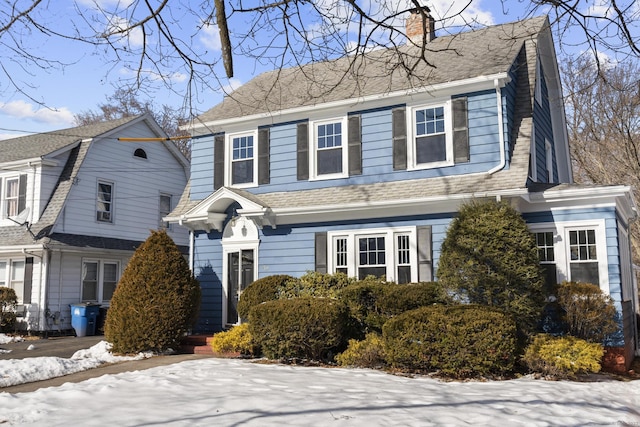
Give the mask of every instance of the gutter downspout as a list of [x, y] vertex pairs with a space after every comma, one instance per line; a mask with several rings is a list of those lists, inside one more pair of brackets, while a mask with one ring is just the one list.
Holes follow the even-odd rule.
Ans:
[[491, 175], [503, 169], [506, 165], [506, 151], [504, 135], [504, 130], [503, 107], [502, 96], [501, 89], [504, 83], [499, 79], [495, 79], [494, 83], [496, 90], [497, 102], [499, 135], [500, 155], [500, 163], [495, 167], [486, 172]]
[[192, 274], [196, 274], [194, 272], [194, 250], [195, 242], [194, 244], [195, 237], [194, 232], [193, 230], [189, 230], [189, 266], [192, 272]]

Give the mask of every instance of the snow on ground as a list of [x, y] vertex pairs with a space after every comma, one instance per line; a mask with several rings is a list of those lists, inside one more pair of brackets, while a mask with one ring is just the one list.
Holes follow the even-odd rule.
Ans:
[[[81, 425], [86, 426], [185, 426], [235, 425], [250, 426], [449, 426], [476, 425], [531, 426], [640, 425], [640, 381], [625, 382], [606, 379], [600, 382], [545, 381], [527, 377], [510, 381], [468, 382], [445, 382], [430, 378], [396, 376], [375, 370], [311, 367], [259, 363], [249, 360], [207, 358], [144, 370], [103, 376], [82, 382], [41, 389], [34, 392], [13, 394], [0, 392], [0, 424], [10, 426], [36, 425], [57, 426]], [[28, 369], [14, 360], [0, 360], [3, 375], [14, 375], [13, 371], [37, 371], [48, 367], [50, 358], [28, 358], [33, 366]], [[105, 344], [100, 343], [86, 351], [81, 360], [104, 360], [111, 357]], [[4, 369], [7, 361], [13, 369]]]

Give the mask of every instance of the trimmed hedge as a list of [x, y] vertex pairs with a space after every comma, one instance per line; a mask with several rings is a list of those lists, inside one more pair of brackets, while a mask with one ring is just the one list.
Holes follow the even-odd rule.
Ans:
[[253, 282], [241, 293], [237, 308], [240, 318], [244, 320], [248, 319], [249, 313], [251, 308], [264, 302], [278, 299], [279, 292], [289, 280], [295, 280], [295, 278], [289, 275], [272, 275], [257, 280]]
[[293, 298], [266, 302], [252, 308], [249, 315], [249, 329], [255, 341], [262, 349], [264, 356], [271, 359], [280, 359], [299, 358], [315, 360], [331, 360], [334, 353], [343, 349], [345, 345], [348, 320], [348, 308], [341, 302], [333, 299], [323, 298]]
[[379, 306], [379, 301], [382, 297], [389, 286], [386, 282], [362, 281], [358, 281], [346, 287], [339, 292], [338, 299], [342, 301], [349, 307], [350, 315], [353, 319], [352, 323], [359, 332], [354, 334], [363, 338], [366, 333], [373, 332], [381, 332], [382, 325], [386, 322], [387, 317], [383, 315]]
[[394, 367], [402, 370], [424, 372], [438, 371], [445, 376], [458, 377], [468, 377], [499, 374], [504, 374], [513, 370], [516, 351], [516, 325], [511, 317], [494, 308], [474, 305], [458, 305], [456, 306], [438, 306], [424, 307], [406, 312], [391, 319], [383, 326], [383, 339], [388, 362]]
[[406, 284], [389, 286], [379, 299], [378, 304], [381, 312], [389, 318], [414, 309], [435, 304], [445, 304], [450, 301], [442, 285], [437, 282], [420, 282]]
[[570, 336], [560, 337], [555, 337], [545, 334], [538, 334], [527, 348], [524, 355], [523, 360], [532, 371], [559, 378], [573, 377], [577, 374], [582, 373], [599, 372], [601, 368], [600, 362], [604, 354], [604, 349], [601, 343], [590, 343], [582, 339]]
[[307, 273], [299, 278], [292, 278], [285, 283], [279, 290], [279, 299], [286, 299], [304, 297], [331, 298], [335, 298], [341, 289], [345, 288], [356, 280], [343, 273], [328, 274], [311, 271]]

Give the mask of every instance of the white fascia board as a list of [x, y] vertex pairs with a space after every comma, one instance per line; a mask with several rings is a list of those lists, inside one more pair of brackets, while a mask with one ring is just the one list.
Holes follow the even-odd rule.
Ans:
[[414, 99], [451, 96], [459, 93], [472, 92], [496, 88], [495, 82], [499, 81], [502, 87], [510, 81], [509, 75], [505, 72], [484, 76], [480, 76], [468, 79], [454, 81], [416, 88], [355, 98], [351, 98], [314, 105], [304, 106], [273, 112], [268, 112], [251, 115], [211, 121], [189, 126], [188, 129], [192, 131], [199, 129], [226, 128], [230, 125], [237, 125], [241, 127], [247, 122], [256, 121], [258, 125], [289, 121], [304, 114], [316, 113], [320, 110], [342, 109], [358, 107], [360, 109], [378, 108], [396, 103], [403, 104], [407, 102], [407, 98]]
[[631, 190], [631, 186], [620, 186], [585, 188], [578, 188], [554, 190], [548, 190], [544, 192], [531, 193], [524, 197], [528, 205], [527, 212], [532, 212], [552, 209], [577, 207], [578, 208], [615, 206], [628, 220], [637, 217], [637, 208]]
[[0, 171], [7, 170], [19, 171], [27, 168], [31, 168], [35, 166], [56, 166], [60, 165], [58, 160], [48, 158], [36, 157], [35, 158], [25, 159], [10, 162], [0, 163]]
[[45, 249], [43, 244], [36, 244], [38, 245], [10, 246], [0, 246], [0, 255], [14, 253], [21, 256], [25, 256], [24, 255], [23, 251], [29, 252], [36, 251], [41, 251]]

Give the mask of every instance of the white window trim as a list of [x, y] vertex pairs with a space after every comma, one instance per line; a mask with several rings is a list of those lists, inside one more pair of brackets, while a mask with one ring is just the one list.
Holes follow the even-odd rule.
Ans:
[[[104, 282], [104, 264], [116, 264], [116, 284], [118, 283], [122, 275], [121, 264], [119, 260], [112, 259], [92, 258], [83, 258], [81, 262], [80, 281], [80, 300], [86, 302], [92, 302], [102, 304], [109, 304], [111, 300], [103, 300]], [[84, 299], [83, 290], [83, 284], [84, 278], [82, 277], [85, 263], [98, 263], [97, 291], [97, 300], [88, 300]]]
[[537, 182], [537, 164], [536, 147], [536, 143], [535, 126], [533, 126], [531, 130], [530, 152], [529, 159], [529, 177], [533, 182]]
[[[101, 224], [115, 224], [115, 194], [116, 190], [115, 187], [115, 183], [111, 181], [102, 179], [98, 179], [96, 183], [95, 209], [94, 212], [94, 222]], [[98, 220], [97, 213], [98, 215], [98, 207], [100, 188], [100, 184], [111, 185], [110, 217], [110, 221]]]
[[[309, 120], [309, 181], [320, 180], [324, 180], [348, 177], [348, 120], [347, 116], [341, 116], [332, 118], [317, 120]], [[317, 169], [317, 154], [318, 149], [317, 142], [317, 126], [341, 122], [342, 134], [341, 144], [342, 156], [342, 172], [330, 174], [318, 174]]]
[[610, 292], [609, 285], [606, 228], [605, 219], [599, 220], [590, 220], [566, 222], [530, 224], [528, 229], [532, 232], [540, 232], [549, 231], [554, 233], [554, 252], [557, 269], [557, 278], [559, 283], [571, 280], [570, 273], [570, 262], [569, 231], [584, 230], [591, 229], [595, 230], [596, 244], [596, 252], [598, 264], [599, 280], [599, 285], [602, 291], [608, 296]]
[[173, 197], [170, 193], [160, 192], [158, 196], [158, 212], [159, 216], [158, 225], [159, 228], [163, 228], [168, 231], [172, 231], [172, 223], [168, 223], [163, 220], [163, 215], [160, 208], [161, 206], [161, 197], [169, 197], [169, 211], [166, 215], [170, 214], [174, 207], [173, 204]]
[[418, 282], [418, 266], [417, 233], [415, 225], [410, 227], [371, 228], [331, 231], [327, 233], [328, 272], [335, 273], [337, 267], [335, 257], [335, 240], [338, 238], [347, 238], [347, 275], [350, 277], [358, 277], [358, 251], [357, 238], [371, 236], [384, 236], [386, 254], [385, 258], [386, 264], [386, 279], [389, 281], [397, 281], [397, 270], [398, 264], [396, 235], [409, 235], [411, 276], [411, 282]]
[[[225, 167], [225, 185], [234, 188], [248, 188], [257, 186], [258, 178], [258, 134], [257, 129], [250, 131], [225, 134], [225, 149], [226, 156]], [[233, 146], [233, 138], [245, 137], [244, 136], [253, 136], [253, 182], [233, 184], [232, 181]]]
[[[451, 98], [437, 102], [408, 106], [408, 113], [406, 117], [407, 125], [407, 160], [408, 170], [419, 170], [437, 168], [454, 165], [453, 140], [453, 119], [451, 110], [452, 106]], [[415, 121], [415, 114], [417, 110], [428, 109], [442, 107], [444, 108], [446, 152], [446, 161], [417, 164], [416, 134]]]

